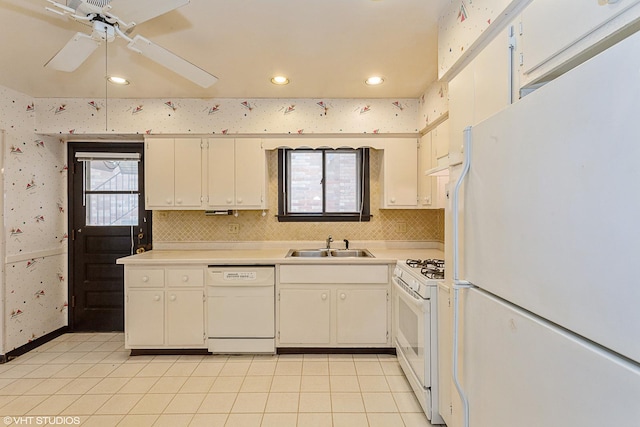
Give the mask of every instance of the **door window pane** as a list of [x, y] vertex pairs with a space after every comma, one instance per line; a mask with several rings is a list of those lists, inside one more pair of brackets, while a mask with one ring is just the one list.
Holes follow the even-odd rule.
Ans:
[[138, 185], [139, 181], [138, 174], [139, 162], [127, 160], [89, 160], [83, 162], [85, 173], [84, 201], [86, 210], [86, 226], [125, 226], [138, 225], [139, 197]]
[[138, 162], [134, 161], [113, 161], [93, 160], [85, 162], [87, 168], [86, 170], [87, 190], [92, 191], [138, 191]]
[[134, 194], [88, 194], [86, 197], [86, 225], [99, 226], [129, 226], [138, 224], [138, 193]]

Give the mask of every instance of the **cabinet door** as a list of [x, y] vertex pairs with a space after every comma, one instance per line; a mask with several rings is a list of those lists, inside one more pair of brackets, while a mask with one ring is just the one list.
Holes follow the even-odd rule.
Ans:
[[126, 311], [125, 315], [126, 324], [125, 328], [126, 332], [127, 347], [134, 346], [163, 346], [164, 342], [164, 291], [161, 287], [157, 289], [140, 289], [130, 290], [127, 292]]
[[145, 142], [145, 180], [146, 208], [150, 209], [154, 208], [161, 209], [174, 206], [174, 140], [169, 138], [148, 138]]
[[336, 308], [337, 344], [373, 344], [384, 345], [388, 343], [387, 289], [338, 289], [336, 296], [337, 301]]
[[438, 296], [437, 300], [438, 308], [438, 365], [439, 406], [438, 411], [447, 425], [452, 425], [452, 366], [452, 314], [450, 304], [450, 296], [449, 287], [442, 283], [438, 283]]
[[432, 198], [433, 194], [432, 185], [433, 177], [425, 175], [425, 172], [433, 167], [432, 154], [434, 150], [432, 146], [433, 142], [432, 137], [433, 131], [422, 136], [418, 150], [418, 193], [419, 191], [418, 203], [420, 207], [428, 208], [432, 206]]
[[[549, 61], [553, 61], [553, 67], [558, 67], [593, 45], [601, 41], [616, 31], [630, 20], [637, 20], [637, 10], [629, 10], [632, 5], [639, 4], [638, 0], [595, 1], [571, 0], [535, 0], [522, 12], [523, 71], [525, 75], [536, 73], [536, 68], [541, 68]], [[628, 10], [632, 13], [629, 20], [623, 19], [619, 24], [605, 25], [610, 21]], [[577, 45], [579, 49], [572, 49]]]
[[[450, 135], [449, 128], [449, 120], [447, 119], [438, 126], [431, 132], [432, 136], [432, 167], [434, 168], [449, 163], [449, 139]], [[449, 181], [448, 175], [431, 177], [432, 193], [432, 208], [444, 208], [446, 204], [446, 190], [445, 186]]]
[[290, 344], [308, 344], [325, 345], [331, 342], [331, 293], [329, 289], [281, 289], [279, 296], [279, 343], [283, 345]]
[[210, 139], [208, 151], [208, 206], [221, 209], [230, 209], [234, 206], [235, 202], [235, 143], [233, 139]]
[[449, 152], [449, 120], [447, 119], [439, 125], [431, 132], [432, 148], [432, 167], [440, 166], [438, 160], [443, 158], [447, 156]]
[[177, 138], [175, 141], [174, 153], [175, 163], [174, 167], [175, 175], [174, 179], [175, 187], [175, 207], [200, 207], [202, 203], [202, 153], [201, 140], [198, 138]]
[[200, 347], [204, 346], [205, 341], [204, 336], [204, 290], [167, 289], [167, 296], [166, 326], [167, 332], [167, 345], [174, 346], [178, 345], [185, 346]]
[[418, 195], [417, 188], [417, 142], [413, 139], [390, 139], [385, 144], [383, 156], [383, 193], [382, 208], [416, 208]]
[[265, 195], [265, 185], [266, 179], [265, 166], [266, 158], [261, 146], [261, 139], [250, 138], [252, 139], [235, 139], [235, 203], [238, 209], [244, 209], [252, 208], [259, 209], [263, 207], [263, 202]]

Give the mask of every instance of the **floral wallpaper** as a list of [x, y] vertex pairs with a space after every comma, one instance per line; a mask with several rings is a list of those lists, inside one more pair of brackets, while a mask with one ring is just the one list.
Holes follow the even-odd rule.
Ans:
[[445, 82], [435, 82], [429, 86], [423, 95], [419, 99], [418, 121], [418, 126], [421, 130], [430, 126], [431, 125], [444, 115], [448, 113], [448, 84]]
[[67, 321], [67, 271], [66, 250], [67, 242], [66, 219], [66, 191], [67, 169], [65, 162], [66, 144], [57, 137], [41, 136], [34, 132], [37, 109], [34, 99], [5, 87], [0, 87], [0, 128], [5, 130], [3, 153], [4, 157], [4, 223], [5, 252], [3, 256], [4, 270], [4, 280], [1, 293], [4, 300], [4, 312], [0, 321], [0, 354], [4, 354], [37, 338], [66, 325]]
[[47, 134], [164, 134], [169, 133], [190, 134], [314, 134], [414, 133], [419, 131], [416, 120], [418, 100], [413, 99], [183, 99], [61, 99], [37, 99], [38, 113], [36, 119], [37, 132]]
[[450, 4], [445, 9], [439, 19], [438, 38], [438, 78], [441, 79], [457, 62], [466, 57], [473, 47], [475, 43], [481, 40], [491, 26], [511, 14], [515, 10], [527, 4], [532, 0], [450, 0]]

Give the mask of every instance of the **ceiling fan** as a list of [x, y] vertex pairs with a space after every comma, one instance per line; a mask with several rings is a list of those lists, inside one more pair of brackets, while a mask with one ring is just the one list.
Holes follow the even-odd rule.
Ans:
[[128, 42], [127, 48], [144, 56], [206, 89], [217, 81], [216, 77], [173, 53], [139, 35], [128, 37], [136, 25], [162, 15], [189, 3], [189, 0], [68, 0], [66, 5], [52, 0], [46, 0], [55, 7], [45, 7], [46, 10], [92, 26], [92, 34], [78, 32], [71, 39], [45, 66], [60, 71], [71, 72], [75, 70], [104, 42], [110, 43], [118, 37]]

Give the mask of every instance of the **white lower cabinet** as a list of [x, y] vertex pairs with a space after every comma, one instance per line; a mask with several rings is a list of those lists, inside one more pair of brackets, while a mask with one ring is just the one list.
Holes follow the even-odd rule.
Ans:
[[389, 265], [281, 265], [280, 269], [277, 308], [278, 317], [277, 346], [282, 347], [391, 347], [390, 331], [389, 272]]
[[137, 346], [162, 346], [164, 343], [164, 289], [132, 289], [127, 292], [126, 301], [126, 334], [127, 348], [132, 345]]
[[453, 400], [454, 386], [452, 380], [452, 347], [453, 343], [452, 334], [452, 317], [451, 296], [449, 287], [443, 283], [438, 283], [438, 296], [437, 300], [438, 318], [438, 368], [439, 406], [438, 411], [448, 426], [453, 426]]
[[125, 266], [125, 349], [193, 348], [206, 348], [205, 337], [205, 312], [204, 267], [174, 268]]
[[309, 289], [305, 288], [285, 288], [280, 290], [279, 295], [280, 308], [279, 313], [279, 342], [284, 345], [295, 344], [311, 344], [321, 346], [331, 344], [331, 290], [326, 288]]
[[387, 308], [388, 290], [383, 288], [367, 288], [361, 289], [336, 289], [336, 340], [338, 344], [350, 345], [373, 344], [386, 345], [388, 341]]
[[176, 346], [196, 346], [200, 347], [205, 345], [205, 333], [204, 326], [205, 322], [204, 311], [204, 289], [198, 289], [186, 290], [182, 289], [169, 289], [167, 292], [166, 311], [166, 341], [167, 345]]

